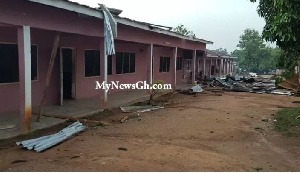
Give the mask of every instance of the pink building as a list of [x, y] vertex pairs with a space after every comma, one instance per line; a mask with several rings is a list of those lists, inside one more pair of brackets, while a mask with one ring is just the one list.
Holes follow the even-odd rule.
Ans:
[[[234, 69], [234, 59], [236, 59], [236, 57], [232, 57], [227, 54], [221, 53], [214, 51], [210, 50], [206, 50], [206, 55], [202, 58], [204, 59], [200, 59], [200, 70], [204, 71], [204, 73], [202, 73], [202, 77], [207, 76], [208, 78], [225, 76], [225, 75], [233, 73]], [[204, 68], [204, 63], [206, 66], [206, 68]], [[201, 63], [203, 64], [201, 67]]]
[[[64, 99], [80, 99], [104, 95], [104, 91], [95, 90], [95, 81], [101, 82], [105, 79], [104, 72], [105, 67], [104, 60], [103, 11], [64, 0], [1, 0], [0, 5], [0, 113], [19, 111], [22, 119], [22, 124], [28, 129], [30, 122], [32, 107], [39, 107], [43, 98], [44, 88], [52, 51], [58, 34], [59, 34], [57, 57], [54, 64], [50, 83], [45, 92], [44, 105], [62, 105]], [[146, 81], [150, 84], [159, 79], [171, 84], [174, 90], [178, 84], [186, 83], [186, 77], [191, 73], [193, 82], [201, 67], [204, 74], [209, 74], [213, 70], [205, 64], [209, 58], [205, 58], [206, 44], [212, 44], [212, 42], [180, 35], [152, 24], [134, 21], [126, 18], [119, 17], [120, 10], [110, 9], [118, 24], [118, 36], [115, 41], [116, 55], [108, 57], [107, 70], [108, 81], [120, 81], [120, 83], [135, 83], [139, 81]], [[217, 60], [217, 67], [229, 70], [229, 65], [224, 57], [223, 61]], [[117, 89], [111, 92], [122, 92]]]

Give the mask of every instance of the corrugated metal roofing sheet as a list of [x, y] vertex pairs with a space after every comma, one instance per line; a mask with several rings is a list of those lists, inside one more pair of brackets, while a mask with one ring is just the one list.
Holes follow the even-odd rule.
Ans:
[[68, 139], [74, 135], [85, 130], [86, 127], [81, 123], [80, 122], [76, 122], [65, 128], [59, 132], [55, 134], [41, 137], [40, 138], [28, 140], [15, 143], [19, 146], [21, 145], [25, 148], [29, 150], [34, 150], [37, 152], [41, 152], [46, 150]]

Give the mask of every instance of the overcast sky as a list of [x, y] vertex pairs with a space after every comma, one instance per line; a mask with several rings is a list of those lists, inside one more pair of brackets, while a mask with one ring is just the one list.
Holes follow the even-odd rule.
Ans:
[[261, 32], [264, 25], [264, 20], [258, 16], [256, 9], [257, 9], [257, 3], [252, 3], [248, 0], [186, 0], [184, 1], [174, 0], [101, 0], [71, 0], [94, 7], [98, 7], [97, 3], [103, 3], [108, 7], [122, 9], [123, 13], [119, 16], [127, 17], [132, 19], [166, 26], [175, 27], [179, 24], [182, 24], [194, 32], [198, 38], [209, 40], [214, 42], [214, 44], [207, 47], [210, 49], [225, 48], [232, 52], [238, 43], [239, 37], [243, 32], [244, 29], [248, 28], [255, 29]]

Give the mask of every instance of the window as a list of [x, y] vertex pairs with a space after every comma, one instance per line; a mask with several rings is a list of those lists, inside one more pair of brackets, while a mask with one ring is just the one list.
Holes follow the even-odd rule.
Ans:
[[118, 74], [135, 73], [135, 53], [125, 53], [117, 52], [116, 57], [116, 73]]
[[36, 45], [32, 45], [31, 48], [31, 80], [38, 80], [38, 64], [37, 57], [38, 49]]
[[170, 57], [160, 57], [160, 65], [159, 72], [169, 72], [170, 68]]
[[182, 57], [177, 57], [176, 68], [178, 70], [182, 70], [182, 69], [183, 65], [182, 67], [183, 59]]
[[85, 53], [85, 77], [101, 76], [100, 75], [100, 51], [98, 50], [86, 50]]
[[107, 71], [108, 75], [112, 75], [112, 55], [109, 55], [107, 58], [108, 62], [108, 68], [107, 66], [108, 69], [108, 73]]
[[[0, 83], [12, 83], [19, 82], [19, 62], [18, 49], [18, 45], [16, 44], [4, 44], [0, 43]], [[31, 49], [31, 79], [33, 80], [37, 80], [37, 75], [38, 71], [37, 64], [37, 46], [32, 44]]]

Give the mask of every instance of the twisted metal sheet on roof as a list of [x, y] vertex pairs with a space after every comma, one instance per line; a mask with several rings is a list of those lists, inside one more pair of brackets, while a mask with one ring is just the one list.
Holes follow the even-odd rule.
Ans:
[[106, 51], [106, 55], [114, 55], [115, 53], [115, 49], [114, 38], [118, 37], [117, 36], [117, 23], [112, 15], [106, 7], [105, 5], [101, 5], [101, 9], [103, 10], [104, 20], [104, 36]]

